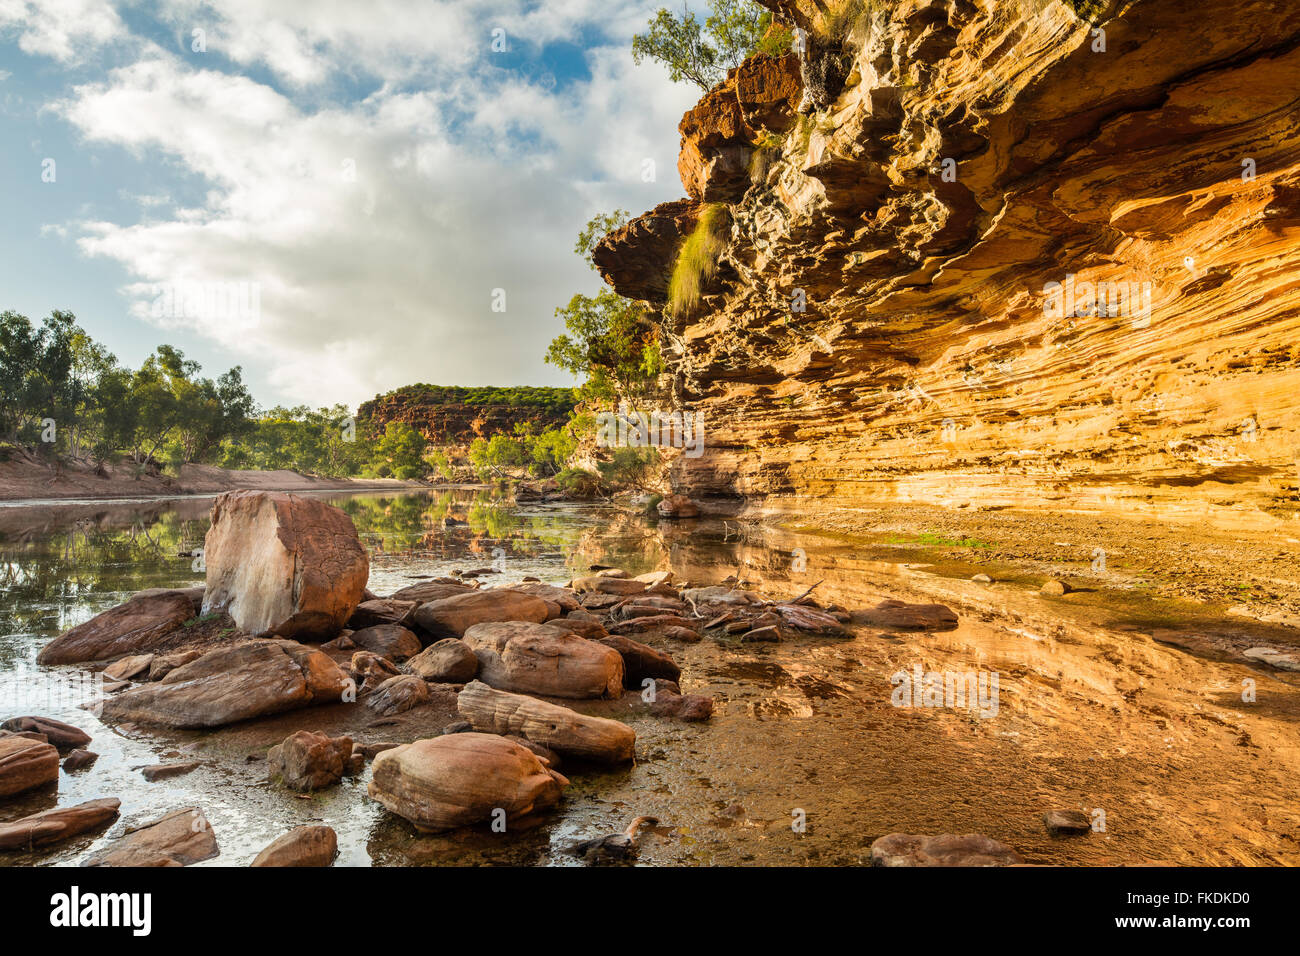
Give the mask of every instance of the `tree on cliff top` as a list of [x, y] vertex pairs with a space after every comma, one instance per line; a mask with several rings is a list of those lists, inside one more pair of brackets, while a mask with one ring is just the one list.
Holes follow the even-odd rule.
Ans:
[[728, 70], [739, 65], [750, 54], [757, 52], [779, 55], [789, 48], [791, 36], [788, 31], [769, 31], [773, 14], [749, 0], [710, 0], [710, 14], [702, 24], [683, 6], [680, 17], [661, 7], [648, 23], [646, 32], [633, 37], [632, 52], [636, 64], [649, 57], [668, 67], [673, 82], [687, 80], [707, 91], [723, 79]]
[[[547, 362], [585, 380], [582, 390], [584, 397], [609, 400], [638, 393], [662, 371], [659, 354], [657, 330], [644, 306], [602, 288], [594, 297], [578, 293], [566, 305], [556, 309], [556, 316], [563, 318], [567, 332], [552, 340], [544, 357]], [[591, 262], [592, 249], [606, 234], [627, 222], [627, 211], [617, 210], [613, 213], [595, 215], [579, 235], [574, 251]]]

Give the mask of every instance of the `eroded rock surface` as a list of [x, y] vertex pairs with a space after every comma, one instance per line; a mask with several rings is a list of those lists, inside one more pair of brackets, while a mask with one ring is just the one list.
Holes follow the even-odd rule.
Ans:
[[330, 639], [341, 630], [362, 600], [369, 573], [369, 556], [357, 537], [351, 518], [344, 512], [317, 499], [283, 493], [240, 491], [220, 495], [213, 507], [212, 522], [205, 540], [206, 586], [203, 611], [225, 610], [241, 629], [255, 636]]

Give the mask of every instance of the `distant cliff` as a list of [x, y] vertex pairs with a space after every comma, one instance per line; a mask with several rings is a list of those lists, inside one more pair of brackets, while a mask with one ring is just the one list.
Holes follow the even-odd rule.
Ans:
[[[673, 462], [676, 489], [704, 497], [741, 498], [753, 508], [801, 513], [895, 501], [1122, 511], [1193, 520], [1257, 519], [1295, 526], [1300, 432], [1300, 4], [1278, 0], [1243, 7], [1238, 0], [1072, 0], [900, 0], [886, 4], [761, 0], [811, 35], [803, 56], [752, 57], [703, 98], [682, 120], [680, 172], [688, 198], [662, 205], [602, 239], [592, 257], [613, 289], [659, 310], [676, 403], [705, 417], [705, 454]], [[696, 267], [698, 295], [674, 304], [685, 238], [697, 236], [706, 215], [722, 248], [708, 269]]]
[[410, 425], [436, 445], [467, 445], [478, 437], [488, 438], [497, 433], [512, 434], [517, 423], [530, 423], [538, 432], [565, 424], [576, 402], [573, 389], [544, 387], [465, 387], [416, 384], [381, 395], [359, 406], [358, 418], [368, 420], [381, 429], [390, 422], [402, 422]]

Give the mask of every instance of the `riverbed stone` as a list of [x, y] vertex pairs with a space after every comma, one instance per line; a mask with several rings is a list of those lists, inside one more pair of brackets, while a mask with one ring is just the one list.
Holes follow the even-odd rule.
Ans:
[[624, 669], [624, 686], [630, 689], [639, 689], [644, 679], [666, 679], [674, 682], [679, 680], [682, 670], [669, 655], [650, 646], [622, 635], [609, 635], [598, 640], [598, 642], [617, 651], [623, 659]]
[[405, 600], [389, 598], [381, 598], [361, 602], [346, 623], [348, 628], [359, 630], [378, 625], [393, 624], [408, 626], [413, 620], [414, 613], [421, 602], [414, 600]]
[[399, 675], [388, 679], [378, 685], [366, 701], [367, 706], [381, 716], [390, 716], [404, 712], [427, 702], [430, 697], [429, 684], [422, 678], [415, 675]]
[[345, 774], [353, 749], [352, 739], [345, 736], [333, 738], [321, 733], [305, 730], [296, 732], [274, 747], [267, 753], [268, 775], [272, 778], [278, 777], [285, 787], [303, 792], [317, 791], [339, 783]]
[[69, 807], [54, 808], [0, 824], [0, 850], [22, 850], [62, 841], [107, 825], [118, 816], [120, 801], [111, 797], [89, 801]]
[[530, 694], [569, 698], [617, 697], [621, 695], [624, 673], [623, 657], [613, 648], [582, 638], [557, 625], [520, 622], [493, 622], [475, 625], [465, 632], [465, 641], [474, 651], [479, 661], [479, 680], [497, 689]]
[[472, 626], [484, 623], [509, 621], [544, 622], [550, 614], [546, 601], [534, 595], [507, 589], [496, 588], [465, 593], [422, 604], [415, 613], [415, 621], [422, 630], [436, 640], [452, 637], [461, 639]]
[[419, 831], [436, 832], [488, 821], [498, 809], [504, 812], [507, 824], [529, 814], [549, 808], [556, 803], [569, 780], [547, 766], [531, 751], [501, 736], [470, 731], [421, 740], [379, 753], [373, 762], [368, 794], [392, 812], [410, 821]]
[[1045, 826], [1049, 834], [1053, 836], [1084, 835], [1091, 832], [1092, 826], [1090, 818], [1080, 810], [1066, 809], [1053, 809], [1045, 812], [1043, 816]]
[[148, 680], [153, 681], [160, 680], [178, 667], [196, 660], [203, 655], [203, 651], [198, 649], [192, 649], [164, 655], [155, 655], [148, 672]]
[[226, 611], [241, 629], [257, 637], [273, 635], [298, 639], [329, 639], [340, 631], [361, 602], [369, 572], [368, 553], [359, 540], [351, 518], [341, 510], [315, 498], [277, 492], [237, 491], [220, 495], [213, 506], [211, 525], [205, 540], [206, 585], [203, 612]]
[[470, 585], [452, 578], [443, 577], [428, 581], [420, 582], [400, 589], [389, 596], [389, 600], [414, 601], [418, 604], [425, 603], [474, 591], [476, 589]]
[[62, 766], [65, 772], [75, 772], [86, 769], [94, 765], [98, 758], [97, 753], [81, 749], [73, 749], [63, 761]]
[[153, 653], [134, 655], [120, 659], [110, 664], [103, 672], [105, 677], [115, 680], [129, 680], [147, 673], [155, 657]]
[[151, 823], [134, 829], [107, 847], [90, 856], [83, 862], [84, 866], [134, 867], [184, 866], [216, 857], [219, 851], [214, 832], [206, 818], [196, 806], [174, 811]]
[[356, 646], [385, 658], [394, 663], [399, 663], [420, 653], [423, 647], [422, 643], [413, 631], [399, 624], [380, 624], [363, 628], [352, 633], [350, 638]]
[[636, 736], [632, 729], [619, 721], [580, 714], [569, 708], [524, 695], [497, 690], [480, 681], [472, 681], [457, 697], [458, 712], [471, 723], [475, 730], [505, 735], [518, 735], [566, 756], [606, 763], [621, 763], [633, 759]]
[[448, 638], [434, 643], [407, 661], [406, 666], [410, 672], [428, 681], [451, 683], [464, 683], [474, 679], [480, 663], [473, 649], [461, 639]]
[[956, 835], [952, 834], [926, 835], [891, 833], [872, 842], [870, 853], [872, 866], [891, 867], [973, 867], [1004, 866], [1022, 863], [1023, 859], [1016, 851], [996, 840], [980, 834]]
[[58, 784], [59, 752], [52, 744], [15, 735], [0, 738], [0, 798], [7, 797], [46, 785]]
[[942, 631], [955, 629], [958, 625], [958, 617], [951, 609], [941, 604], [912, 604], [897, 600], [885, 600], [873, 608], [853, 612], [852, 619], [854, 624], [883, 628], [887, 630], [922, 631]]
[[45, 646], [36, 657], [39, 664], [50, 665], [111, 660], [128, 655], [137, 655], [149, 652], [160, 645], [185, 623], [196, 616], [188, 590], [152, 590], [139, 593], [126, 602], [102, 613], [60, 635]]
[[47, 717], [33, 716], [22, 716], [9, 719], [0, 724], [0, 728], [14, 732], [36, 733], [44, 736], [47, 742], [61, 752], [66, 752], [83, 746], [91, 742], [91, 736], [73, 725]]
[[186, 729], [214, 727], [312, 705], [339, 702], [352, 687], [349, 679], [333, 660], [322, 652], [290, 641], [258, 640], [212, 650], [197, 659], [170, 672], [159, 682], [141, 685], [105, 700], [101, 717], [108, 721], [130, 721]]
[[[619, 597], [624, 597], [642, 593], [647, 589], [647, 583], [629, 578], [618, 578], [597, 574], [574, 579], [572, 586], [579, 594], [594, 593]], [[585, 606], [586, 599], [580, 599]]]
[[188, 774], [202, 766], [201, 761], [181, 761], [147, 766], [141, 769], [141, 774], [147, 782], [156, 782]]
[[338, 851], [336, 832], [331, 827], [320, 825], [308, 825], [294, 828], [277, 839], [263, 849], [251, 863], [250, 867], [328, 867], [333, 863]]

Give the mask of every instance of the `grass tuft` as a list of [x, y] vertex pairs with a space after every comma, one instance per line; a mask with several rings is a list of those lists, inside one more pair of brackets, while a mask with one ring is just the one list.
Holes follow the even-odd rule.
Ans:
[[726, 244], [727, 215], [721, 203], [704, 207], [693, 231], [681, 244], [670, 279], [667, 309], [674, 317], [689, 314], [698, 306], [703, 286], [717, 271], [718, 258]]

